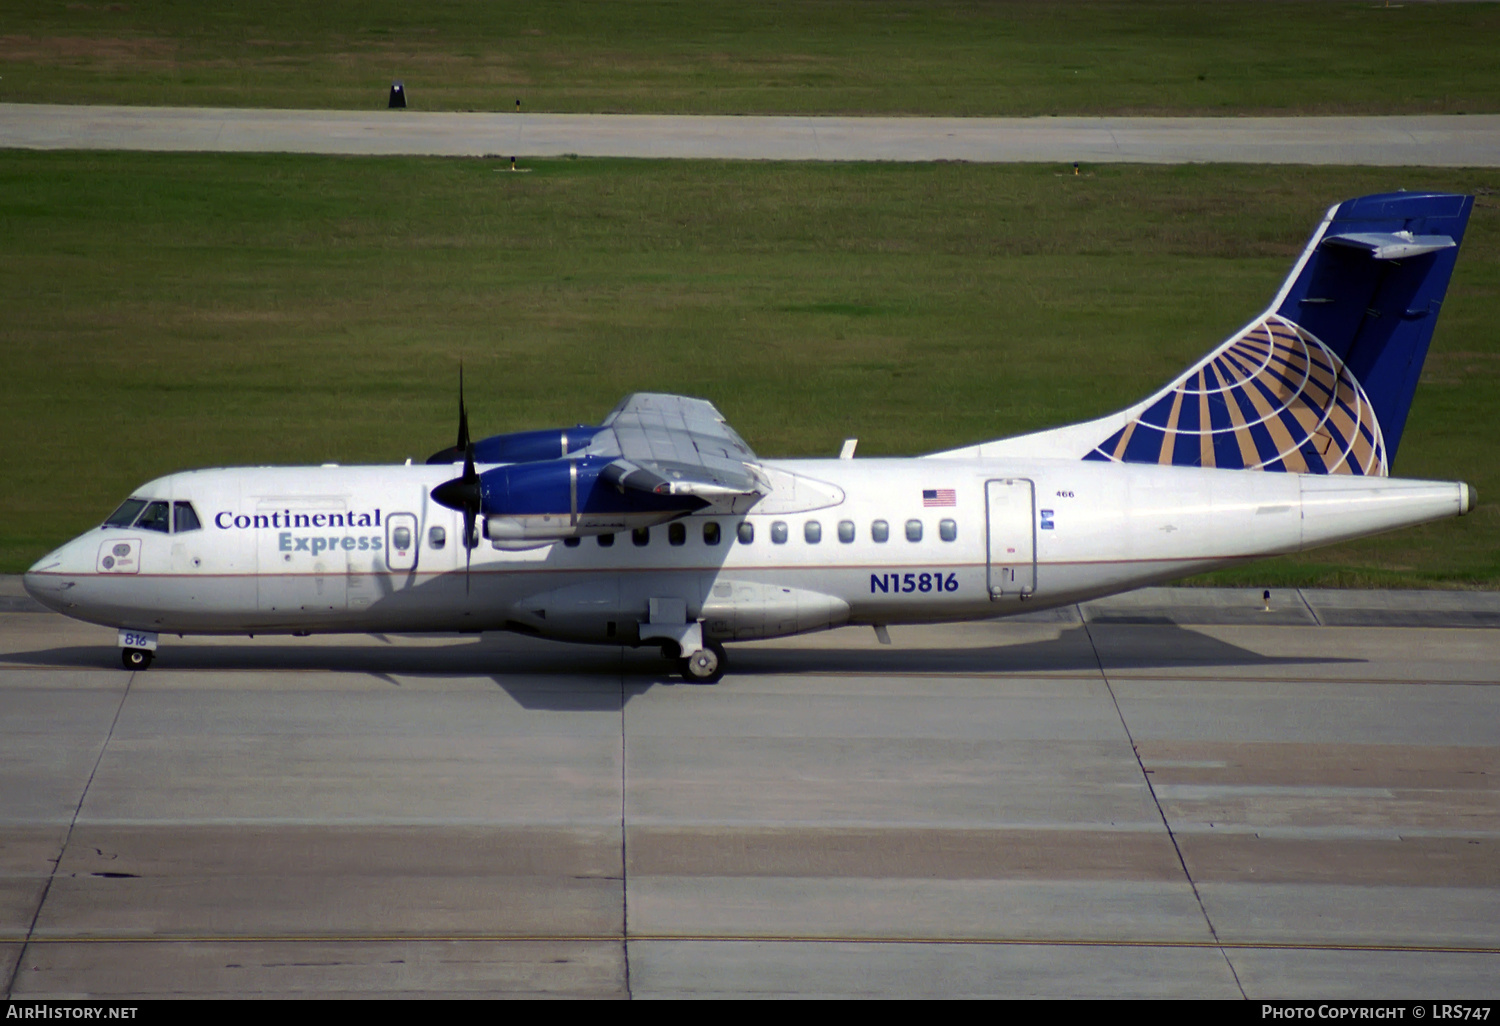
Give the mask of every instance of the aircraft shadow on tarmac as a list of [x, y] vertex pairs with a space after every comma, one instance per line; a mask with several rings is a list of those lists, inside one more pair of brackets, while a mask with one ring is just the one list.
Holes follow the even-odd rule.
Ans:
[[[300, 642], [278, 638], [241, 642], [163, 646], [151, 673], [176, 670], [286, 672], [321, 671], [368, 674], [399, 688], [401, 677], [488, 677], [524, 708], [555, 710], [618, 709], [621, 699], [659, 685], [680, 685], [669, 663], [652, 650], [564, 644], [495, 633], [475, 639], [453, 636], [449, 645], [403, 644], [401, 637], [365, 636], [357, 643]], [[1101, 627], [1068, 626], [1056, 638], [957, 648], [811, 646], [773, 647], [750, 644], [730, 646], [731, 668], [726, 678], [780, 675], [838, 675], [842, 676], [1088, 673], [1117, 670], [1253, 667], [1359, 663], [1365, 660], [1344, 657], [1268, 656], [1171, 623]], [[0, 662], [54, 668], [119, 669], [118, 649], [101, 646], [74, 646], [0, 654]]]

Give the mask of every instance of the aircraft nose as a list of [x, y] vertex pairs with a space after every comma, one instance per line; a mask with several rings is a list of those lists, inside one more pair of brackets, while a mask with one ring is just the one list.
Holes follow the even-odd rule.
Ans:
[[46, 605], [45, 601], [39, 596], [40, 588], [37, 580], [33, 574], [28, 571], [22, 578], [22, 585], [25, 592], [33, 599]]
[[33, 599], [54, 610], [61, 611], [65, 603], [64, 594], [77, 585], [75, 575], [86, 572], [91, 568], [80, 548], [81, 538], [75, 540], [41, 558], [26, 571], [22, 579], [23, 588]]
[[60, 603], [60, 582], [46, 572], [55, 569], [58, 565], [58, 561], [49, 557], [38, 561], [23, 575], [22, 584], [25, 591], [31, 598], [54, 610], [59, 609]]

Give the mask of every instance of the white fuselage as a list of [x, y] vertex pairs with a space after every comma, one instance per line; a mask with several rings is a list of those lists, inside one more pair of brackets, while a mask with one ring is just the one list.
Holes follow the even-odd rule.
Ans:
[[[119, 628], [166, 633], [433, 632], [508, 629], [579, 641], [632, 644], [656, 614], [702, 621], [704, 638], [726, 641], [778, 636], [851, 624], [886, 624], [990, 618], [1117, 592], [1246, 560], [1284, 553], [1468, 512], [1472, 493], [1461, 483], [1009, 458], [765, 461], [777, 487], [743, 513], [709, 510], [649, 529], [643, 545], [629, 532], [513, 551], [481, 539], [466, 564], [461, 515], [432, 501], [431, 490], [456, 472], [447, 465], [216, 469], [172, 474], [141, 487], [137, 497], [193, 504], [202, 527], [172, 534], [106, 526], [90, 531], [39, 561], [26, 576], [26, 587], [38, 600], [70, 616]], [[886, 541], [877, 540], [876, 522], [886, 524]]]

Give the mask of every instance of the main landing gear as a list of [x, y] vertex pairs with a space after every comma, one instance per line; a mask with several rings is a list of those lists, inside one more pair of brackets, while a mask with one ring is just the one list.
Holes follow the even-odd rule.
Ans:
[[722, 645], [716, 642], [706, 642], [704, 647], [691, 656], [680, 661], [680, 673], [688, 683], [711, 684], [718, 682], [724, 674], [727, 664], [727, 657]]
[[150, 668], [155, 653], [148, 649], [134, 648], [125, 648], [121, 650], [122, 663], [125, 669], [135, 671], [142, 671]]
[[674, 663], [680, 676], [688, 683], [701, 684], [712, 684], [718, 682], [724, 674], [727, 664], [727, 658], [723, 646], [717, 642], [708, 642], [695, 654], [686, 658], [681, 657], [681, 647], [675, 642], [669, 641], [662, 644], [662, 653], [665, 658]]

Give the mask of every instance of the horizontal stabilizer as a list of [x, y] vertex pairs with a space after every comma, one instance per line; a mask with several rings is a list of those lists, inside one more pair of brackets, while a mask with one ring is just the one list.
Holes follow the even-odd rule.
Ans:
[[1457, 243], [1451, 237], [1443, 235], [1429, 235], [1417, 236], [1407, 232], [1391, 233], [1353, 233], [1330, 236], [1323, 241], [1325, 246], [1339, 246], [1367, 251], [1372, 258], [1378, 260], [1392, 260], [1412, 257], [1456, 247]]

